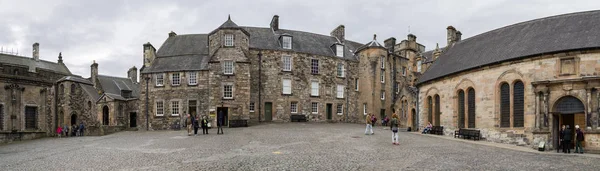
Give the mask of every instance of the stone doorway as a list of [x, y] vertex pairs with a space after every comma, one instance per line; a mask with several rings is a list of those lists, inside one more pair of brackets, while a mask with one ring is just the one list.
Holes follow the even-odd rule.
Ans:
[[76, 114], [72, 114], [71, 117], [71, 125], [77, 125], [77, 115]]
[[137, 113], [135, 112], [131, 112], [130, 115], [130, 127], [135, 128], [133, 127], [137, 127]]
[[266, 101], [265, 106], [264, 117], [265, 115], [264, 121], [271, 121], [272, 119], [272, 104], [271, 102], [267, 102]]
[[[569, 125], [572, 135], [575, 135], [575, 125], [579, 125], [581, 128], [585, 128], [585, 122], [586, 124], [585, 115], [585, 106], [580, 100], [575, 97], [571, 96], [566, 96], [561, 98], [554, 104], [553, 111], [553, 117], [552, 134], [553, 143], [554, 147], [558, 147], [560, 133], [562, 125]], [[571, 146], [570, 147], [574, 148], [574, 142], [575, 138], [572, 138]]]
[[228, 108], [226, 107], [217, 107], [217, 120], [219, 117], [218, 115], [224, 115], [222, 116], [223, 118], [223, 125], [221, 126], [228, 126]]
[[326, 106], [327, 121], [328, 120], [332, 120], [332, 105], [331, 103], [327, 103]]
[[109, 125], [109, 110], [108, 106], [104, 106], [103, 108], [102, 123], [104, 125]]
[[417, 123], [416, 112], [414, 108], [412, 109], [411, 110], [411, 114], [412, 128], [411, 130], [415, 131], [419, 130], [418, 129]]

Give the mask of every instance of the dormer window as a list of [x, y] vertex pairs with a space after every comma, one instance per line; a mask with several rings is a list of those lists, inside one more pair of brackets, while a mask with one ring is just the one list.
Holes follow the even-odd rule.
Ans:
[[233, 42], [234, 38], [233, 34], [225, 34], [225, 46], [233, 46], [234, 44]]
[[282, 36], [282, 45], [283, 49], [292, 49], [292, 37], [290, 36]]
[[336, 56], [340, 57], [344, 57], [344, 46], [342, 45], [338, 45], [340, 44], [336, 45]]

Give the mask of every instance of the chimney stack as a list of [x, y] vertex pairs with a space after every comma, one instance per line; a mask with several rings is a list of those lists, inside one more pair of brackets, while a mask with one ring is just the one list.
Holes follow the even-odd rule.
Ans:
[[340, 25], [334, 29], [330, 34], [331, 36], [336, 37], [342, 44], [345, 40], [345, 27], [344, 25]]
[[416, 40], [416, 36], [412, 34], [408, 34], [407, 38], [408, 36], [408, 41], [415, 42]]
[[392, 53], [394, 50], [394, 46], [396, 43], [396, 39], [393, 37], [391, 37], [389, 38], [385, 40], [384, 39], [384, 44], [385, 48], [389, 49]]
[[129, 69], [127, 73], [128, 77], [129, 78], [135, 83], [139, 82], [138, 81], [137, 76], [137, 69], [134, 65], [133, 67]]
[[99, 88], [97, 87], [98, 81], [97, 83], [98, 71], [98, 65], [95, 61], [94, 59], [92, 66], [91, 64], [91, 77], [93, 85], [95, 88]]
[[459, 31], [457, 31], [456, 34], [456, 42], [462, 41], [461, 40], [462, 33]]
[[33, 51], [32, 58], [33, 56], [34, 60], [39, 61], [39, 42], [38, 44], [37, 42], [33, 44], [33, 48], [32, 53]]
[[279, 17], [278, 15], [274, 15], [270, 24], [271, 29], [274, 31], [278, 31], [279, 29]]
[[174, 32], [172, 31], [168, 34], [170, 38], [171, 37], [178, 35]]
[[144, 56], [143, 62], [144, 66], [141, 68], [149, 67], [155, 58], [156, 56], [156, 50], [153, 46], [153, 45], [148, 42], [149, 43], [144, 44], [143, 47], [143, 58]]
[[447, 45], [448, 47], [452, 45], [455, 41], [456, 39], [456, 29], [452, 26], [448, 26], [447, 29]]

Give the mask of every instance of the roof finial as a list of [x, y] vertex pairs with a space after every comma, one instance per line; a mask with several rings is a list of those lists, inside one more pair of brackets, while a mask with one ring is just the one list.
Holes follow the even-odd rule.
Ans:
[[436, 43], [436, 50], [439, 50], [439, 45], [440, 44]]
[[62, 57], [62, 52], [59, 52], [58, 61], [60, 63], [62, 63], [63, 62]]
[[376, 40], [376, 34], [373, 35], [373, 40]]
[[231, 20], [230, 15], [229, 13], [228, 16], [228, 20]]

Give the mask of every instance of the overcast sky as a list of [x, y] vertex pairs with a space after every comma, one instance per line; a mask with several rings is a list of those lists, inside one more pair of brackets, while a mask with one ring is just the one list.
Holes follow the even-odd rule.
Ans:
[[304, 31], [328, 35], [332, 29], [341, 24], [346, 26], [346, 38], [363, 43], [369, 42], [376, 33], [380, 43], [391, 36], [403, 41], [409, 32], [417, 36], [417, 41], [425, 45], [427, 50], [433, 49], [438, 42], [442, 48], [446, 43], [446, 27], [452, 25], [463, 33], [463, 39], [504, 26], [533, 19], [567, 13], [600, 9], [600, 2], [593, 0], [564, 1], [530, 0], [526, 1], [516, 0], [451, 0], [440, 1], [422, 0], [376, 0], [355, 1], [339, 0], [334, 1], [318, 0], [288, 0], [284, 1], [254, 0], [231, 1], [227, 0], [196, 0], [171, 2], [167, 0], [132, 0], [122, 1], [104, 0], [100, 1], [66, 0], [38, 1], [22, 0], [0, 0], [0, 46], [17, 50], [23, 55], [31, 57], [33, 42], [40, 42], [40, 55], [42, 59], [56, 62], [58, 53], [62, 52], [64, 61], [73, 74], [89, 77], [91, 64], [94, 59], [99, 65], [99, 74], [126, 77], [126, 71], [133, 66], [141, 69], [142, 59], [142, 44], [149, 42], [159, 49], [171, 30], [179, 34], [191, 34], [208, 33], [224, 22], [229, 14], [234, 22], [241, 26], [268, 27], [272, 17], [275, 13], [280, 16], [280, 28]]

